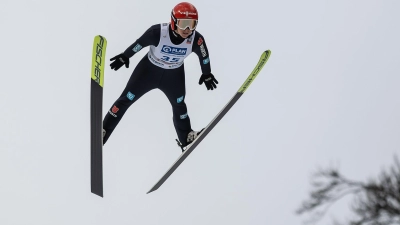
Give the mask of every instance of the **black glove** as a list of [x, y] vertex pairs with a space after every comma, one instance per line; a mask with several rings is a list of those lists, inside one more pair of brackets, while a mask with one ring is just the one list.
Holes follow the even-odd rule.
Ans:
[[206, 75], [204, 74], [202, 74], [199, 80], [199, 85], [201, 85], [204, 81], [206, 88], [207, 86], [207, 90], [212, 90], [217, 88], [216, 84], [218, 84], [218, 81], [215, 79], [213, 74], [211, 73]]
[[110, 59], [110, 61], [115, 60], [115, 61], [110, 64], [111, 68], [112, 69], [116, 71], [123, 65], [125, 64], [125, 67], [128, 68], [129, 68], [129, 58], [127, 57], [123, 54], [120, 54]]

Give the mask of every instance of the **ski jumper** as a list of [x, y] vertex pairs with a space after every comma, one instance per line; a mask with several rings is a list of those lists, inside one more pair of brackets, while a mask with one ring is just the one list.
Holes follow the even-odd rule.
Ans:
[[173, 115], [173, 122], [178, 138], [180, 142], [186, 144], [187, 134], [192, 130], [190, 120], [185, 102], [185, 80], [184, 59], [193, 52], [198, 55], [201, 68], [203, 74], [211, 74], [211, 69], [208, 50], [204, 38], [199, 32], [195, 31], [186, 39], [182, 38], [171, 30], [169, 23], [152, 25], [144, 34], [125, 50], [123, 54], [129, 58], [145, 47], [150, 46], [149, 52], [142, 58], [134, 70], [125, 88], [118, 99], [113, 104], [106, 115], [103, 122], [103, 129], [107, 132], [102, 142], [105, 144], [113, 131], [116, 127], [129, 107], [141, 97], [149, 91], [157, 88], [163, 92], [171, 103]]

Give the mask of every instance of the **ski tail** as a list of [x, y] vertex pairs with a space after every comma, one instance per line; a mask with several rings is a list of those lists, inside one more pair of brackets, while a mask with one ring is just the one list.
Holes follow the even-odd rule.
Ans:
[[104, 71], [105, 57], [107, 42], [105, 38], [97, 34], [94, 39], [92, 56], [91, 79], [91, 101], [90, 112], [91, 144], [91, 192], [102, 197], [103, 197], [103, 173], [102, 169], [103, 165], [102, 160], [102, 150], [103, 146], [102, 135], [102, 106], [103, 98], [104, 76]]
[[271, 54], [271, 50], [267, 50], [262, 53], [258, 62], [253, 70], [247, 78], [243, 84], [231, 99], [207, 126], [203, 131], [187, 149], [176, 161], [157, 183], [146, 193], [148, 194], [158, 189], [168, 178], [178, 167], [189, 155], [206, 136], [216, 125], [225, 115], [243, 94], [254, 80], [264, 66], [268, 60]]

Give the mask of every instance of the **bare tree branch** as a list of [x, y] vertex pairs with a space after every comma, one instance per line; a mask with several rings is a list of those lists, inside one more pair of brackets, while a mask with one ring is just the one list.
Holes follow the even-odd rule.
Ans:
[[323, 217], [332, 205], [347, 195], [355, 195], [355, 199], [352, 208], [358, 219], [350, 221], [349, 224], [354, 225], [386, 225], [399, 224], [400, 218], [400, 163], [396, 156], [394, 165], [390, 168], [389, 172], [383, 171], [376, 180], [372, 179], [367, 182], [362, 182], [350, 180], [346, 178], [336, 169], [331, 168], [325, 169], [321, 169], [315, 173], [311, 182], [312, 190], [309, 195], [309, 199], [303, 202], [301, 206], [296, 212], [298, 214], [311, 213], [310, 223], [314, 224]]

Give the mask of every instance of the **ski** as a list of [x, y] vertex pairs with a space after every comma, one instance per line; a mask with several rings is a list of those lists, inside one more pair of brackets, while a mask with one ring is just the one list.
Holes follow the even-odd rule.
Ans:
[[107, 42], [105, 38], [97, 34], [94, 39], [92, 55], [91, 78], [90, 105], [90, 115], [91, 149], [91, 192], [102, 197], [103, 197], [103, 173], [102, 152], [103, 148], [102, 133], [102, 109], [103, 97], [104, 75], [104, 71], [105, 57]]
[[161, 178], [147, 193], [148, 194], [158, 189], [168, 178], [199, 144], [206, 136], [225, 115], [243, 94], [254, 80], [264, 66], [268, 60], [271, 54], [271, 50], [265, 50], [262, 54], [257, 64], [251, 73], [247, 78], [243, 84], [231, 99], [210, 123], [204, 129], [193, 143], [191, 143], [170, 168]]

